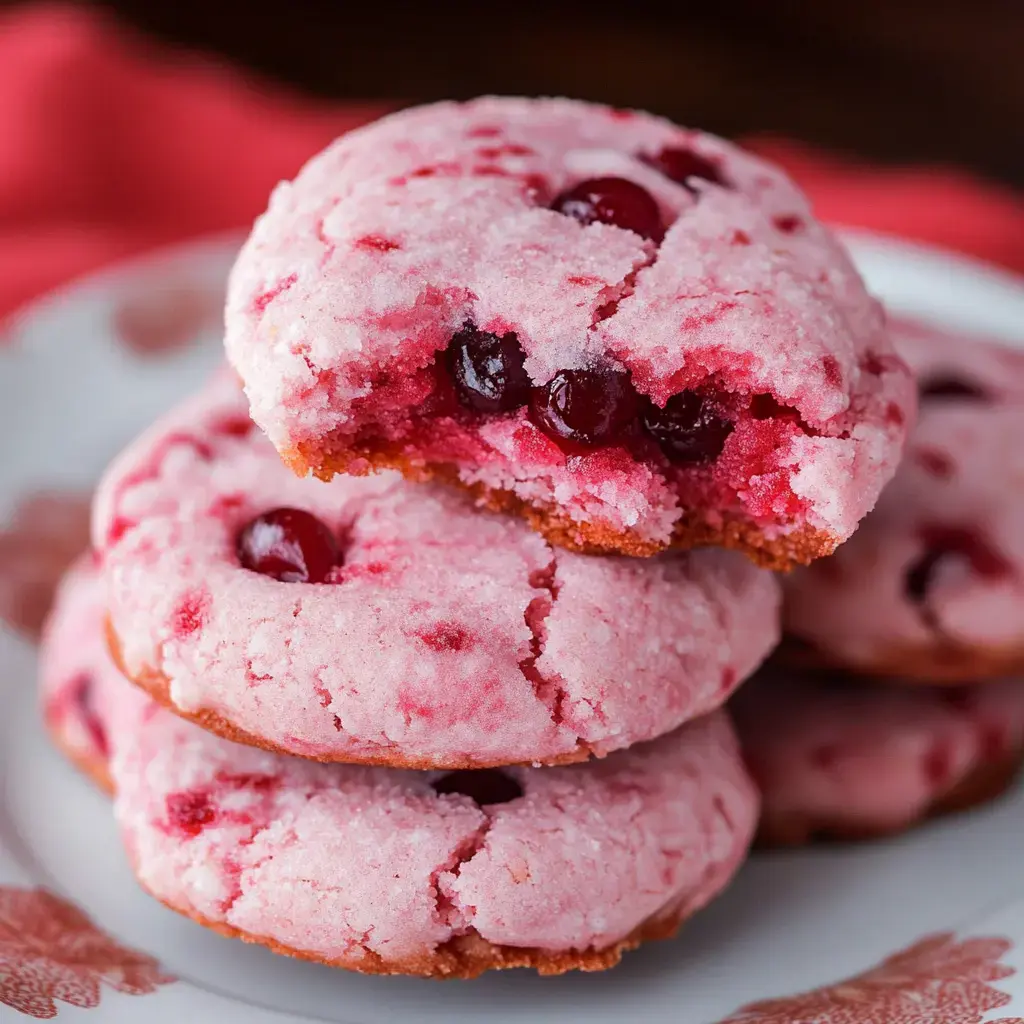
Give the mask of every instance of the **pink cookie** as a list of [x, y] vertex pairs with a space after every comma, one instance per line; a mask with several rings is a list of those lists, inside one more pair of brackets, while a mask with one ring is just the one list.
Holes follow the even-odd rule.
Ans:
[[891, 334], [900, 356], [905, 360], [917, 380], [920, 402], [931, 404], [941, 401], [1018, 402], [1024, 400], [1024, 353], [989, 339], [947, 332], [916, 320], [890, 317]]
[[[122, 679], [98, 641], [104, 627], [100, 588], [88, 567], [81, 567], [63, 588], [43, 652], [43, 684], [57, 737], [71, 751], [98, 714], [123, 838], [140, 883], [164, 903], [209, 927], [297, 956], [364, 972], [470, 977], [490, 968], [530, 966], [546, 973], [607, 968], [641, 941], [667, 936], [725, 886], [745, 856], [756, 823], [758, 803], [725, 712], [716, 712], [660, 740], [585, 766], [444, 773], [320, 764], [239, 746], [209, 734], [162, 709]], [[78, 679], [89, 679], [89, 720], [74, 722], [83, 707]]]
[[383, 466], [459, 484], [493, 507], [522, 515], [553, 543], [578, 550], [648, 555], [667, 546], [721, 545], [742, 549], [760, 563], [779, 569], [827, 554], [851, 534], [894, 470], [914, 403], [909, 375], [892, 350], [881, 314], [840, 245], [812, 216], [807, 200], [778, 169], [716, 138], [643, 114], [570, 101], [489, 98], [406, 110], [339, 139], [275, 192], [234, 267], [226, 315], [228, 356], [244, 380], [253, 416], [291, 467], [326, 478]]
[[115, 674], [104, 639], [101, 585], [94, 559], [87, 555], [81, 557], [65, 574], [55, 594], [53, 606], [44, 628], [41, 651], [40, 695], [44, 717], [51, 734], [68, 757], [104, 789], [112, 789], [108, 768], [110, 746], [101, 710], [96, 706], [98, 676]]
[[[95, 502], [94, 540], [103, 562], [112, 637], [126, 674], [164, 704], [228, 738], [313, 758], [422, 768], [581, 760], [660, 735], [719, 706], [773, 647], [778, 637], [778, 588], [773, 577], [732, 552], [671, 553], [655, 559], [592, 558], [552, 548], [519, 520], [479, 511], [455, 490], [407, 483], [396, 474], [322, 482], [293, 476], [248, 418], [243, 394], [226, 374], [139, 439], [110, 469]], [[282, 506], [302, 510], [285, 517], [263, 515]], [[274, 577], [284, 566], [299, 583]]]
[[730, 703], [750, 771], [762, 790], [763, 808], [759, 839], [767, 844], [798, 845], [816, 837], [865, 838], [900, 831], [932, 815], [970, 807], [998, 796], [1014, 780], [1024, 754], [1024, 682], [1002, 681], [979, 687], [910, 689], [861, 681], [771, 672], [758, 675]]
[[1024, 667], [1024, 447], [1024, 406], [1009, 399], [1024, 395], [1024, 357], [980, 341], [962, 338], [960, 346], [936, 337], [933, 359], [919, 336], [906, 343], [909, 356], [922, 370], [922, 410], [901, 469], [855, 537], [832, 556], [786, 580], [785, 624], [790, 634], [811, 647], [808, 659], [861, 671], [938, 682], [955, 682], [1008, 674]]

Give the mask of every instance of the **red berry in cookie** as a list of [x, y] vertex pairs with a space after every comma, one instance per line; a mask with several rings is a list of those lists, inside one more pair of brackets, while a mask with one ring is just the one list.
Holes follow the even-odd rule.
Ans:
[[670, 397], [663, 409], [649, 402], [643, 412], [643, 427], [658, 443], [662, 451], [671, 462], [682, 464], [698, 464], [712, 462], [718, 457], [734, 425], [715, 403], [695, 392], [682, 392]]
[[662, 149], [655, 155], [646, 157], [645, 161], [675, 182], [690, 189], [690, 179], [698, 179], [725, 187], [732, 187], [724, 176], [719, 164], [687, 148], [669, 146]]
[[586, 225], [596, 222], [615, 226], [632, 231], [644, 238], [659, 241], [663, 234], [661, 215], [656, 201], [644, 188], [626, 179], [615, 177], [586, 179], [561, 194], [551, 203], [553, 209]]
[[340, 560], [340, 551], [338, 543], [331, 531], [323, 522], [309, 512], [292, 508], [278, 508], [254, 518], [240, 532], [237, 541], [238, 557], [245, 568], [284, 582], [323, 583]]
[[88, 732], [90, 740], [98, 754], [105, 756], [110, 752], [104, 727], [95, 709], [95, 681], [92, 675], [86, 672], [80, 672], [69, 686], [69, 695], [75, 714]]
[[507, 412], [525, 404], [529, 398], [531, 384], [524, 368], [524, 354], [514, 333], [507, 333], [501, 336], [478, 329], [468, 322], [453, 336], [446, 349], [447, 363], [460, 404], [475, 411], [485, 413]]
[[564, 370], [555, 375], [544, 387], [535, 389], [531, 398], [530, 415], [537, 426], [552, 438], [588, 447], [614, 443], [627, 432], [636, 416], [637, 398], [627, 374], [607, 367], [588, 369]]
[[912, 601], [922, 602], [926, 599], [930, 586], [944, 564], [957, 561], [979, 578], [993, 580], [1009, 575], [1012, 569], [1006, 559], [977, 530], [968, 527], [933, 524], [928, 524], [919, 528], [919, 536], [924, 549], [919, 558], [907, 568], [904, 583], [907, 595]]

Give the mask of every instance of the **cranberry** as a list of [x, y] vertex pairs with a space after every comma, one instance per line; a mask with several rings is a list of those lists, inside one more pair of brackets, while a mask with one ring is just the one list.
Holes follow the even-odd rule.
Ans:
[[506, 803], [523, 796], [523, 790], [520, 784], [511, 776], [497, 769], [455, 770], [432, 782], [433, 789], [439, 794], [460, 794], [468, 797], [481, 806]]
[[989, 397], [986, 391], [976, 384], [956, 377], [939, 375], [935, 377], [922, 379], [919, 384], [919, 391], [921, 399], [945, 399], [949, 398], [971, 400], [976, 401], [985, 400]]
[[451, 339], [446, 350], [446, 358], [458, 398], [463, 405], [480, 412], [489, 413], [509, 411], [525, 404], [529, 397], [530, 381], [524, 368], [524, 354], [514, 333], [507, 333], [502, 336], [479, 330], [468, 321]]
[[216, 817], [216, 811], [205, 793], [194, 791], [170, 793], [166, 798], [166, 807], [168, 818], [174, 827], [187, 836], [198, 836], [205, 826], [212, 823]]
[[612, 442], [626, 432], [636, 416], [637, 401], [627, 373], [604, 367], [560, 371], [543, 387], [533, 389], [530, 407], [531, 418], [540, 429], [553, 438], [586, 446], [595, 446]]
[[659, 207], [654, 199], [644, 188], [629, 180], [616, 177], [605, 177], [584, 180], [555, 198], [551, 208], [586, 225], [596, 222], [631, 230], [642, 237], [659, 241], [664, 234]]
[[718, 457], [734, 425], [713, 402], [692, 391], [684, 391], [670, 397], [663, 409], [652, 403], [646, 403], [643, 418], [644, 428], [658, 443], [665, 456], [672, 462], [690, 464], [711, 462]]
[[719, 166], [716, 162], [689, 149], [680, 147], [666, 147], [654, 156], [644, 157], [645, 161], [670, 179], [692, 191], [696, 191], [687, 183], [693, 178], [701, 179], [726, 188], [732, 188], [731, 183], [725, 179]]
[[70, 685], [70, 696], [81, 721], [98, 753], [105, 758], [109, 756], [109, 746], [105, 729], [97, 714], [94, 701], [94, 679], [90, 674], [83, 672], [78, 675]]
[[285, 582], [323, 583], [340, 560], [340, 553], [337, 541], [326, 525], [309, 512], [291, 508], [278, 508], [262, 514], [248, 523], [238, 535], [237, 544], [238, 557], [245, 568]]
[[1003, 555], [973, 530], [958, 526], [930, 525], [921, 528], [920, 535], [925, 547], [923, 554], [907, 568], [904, 580], [905, 592], [910, 600], [919, 603], [923, 601], [937, 570], [942, 562], [948, 559], [958, 558], [966, 562], [973, 573], [982, 578], [996, 579], [1010, 574], [1011, 568]]

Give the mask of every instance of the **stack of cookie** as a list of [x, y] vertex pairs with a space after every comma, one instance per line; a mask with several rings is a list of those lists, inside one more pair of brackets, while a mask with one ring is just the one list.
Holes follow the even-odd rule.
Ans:
[[918, 378], [920, 414], [898, 473], [855, 537], [834, 555], [794, 574], [784, 583], [786, 640], [775, 665], [744, 689], [733, 705], [751, 769], [764, 791], [761, 837], [770, 843], [798, 844], [817, 836], [855, 838], [894, 833], [935, 814], [973, 806], [1000, 794], [1015, 777], [1024, 756], [1024, 681], [1005, 678], [1024, 669], [1024, 457], [1019, 440], [1024, 432], [1024, 355], [992, 343], [901, 321], [893, 329], [895, 344]]
[[43, 674], [50, 725], [66, 750], [116, 796], [117, 821], [139, 882], [160, 901], [210, 927], [291, 954], [363, 971], [452, 977], [521, 964], [546, 972], [607, 967], [641, 940], [667, 935], [723, 888], [746, 856], [759, 806], [723, 704], [777, 643], [780, 593], [772, 572], [828, 554], [851, 535], [895, 469], [914, 404], [912, 381], [849, 260], [780, 171], [720, 140], [644, 115], [560, 100], [485, 100], [406, 111], [341, 139], [275, 192], [233, 270], [226, 313], [227, 370], [133, 444], [110, 468], [94, 501], [94, 555], [67, 578], [47, 634]]

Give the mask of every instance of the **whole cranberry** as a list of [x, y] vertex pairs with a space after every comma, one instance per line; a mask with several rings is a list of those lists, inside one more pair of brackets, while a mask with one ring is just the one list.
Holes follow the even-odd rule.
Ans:
[[239, 533], [236, 544], [238, 557], [245, 568], [284, 582], [322, 583], [326, 581], [331, 571], [341, 560], [338, 542], [328, 527], [314, 515], [303, 510], [283, 507], [268, 511], [251, 520]]
[[660, 241], [664, 233], [661, 214], [657, 203], [646, 189], [627, 179], [616, 177], [604, 177], [585, 180], [560, 194], [553, 202], [551, 208], [586, 225], [597, 222], [630, 230], [644, 238]]
[[524, 368], [525, 355], [514, 332], [500, 335], [479, 330], [472, 323], [466, 323], [450, 340], [445, 353], [449, 372], [452, 378], [457, 396], [461, 404], [476, 411], [487, 413], [506, 412], [526, 404], [530, 391], [530, 380]]
[[711, 462], [717, 458], [734, 426], [717, 404], [693, 391], [684, 391], [670, 397], [663, 409], [650, 402], [644, 404], [643, 423], [645, 429], [658, 443], [662, 451], [670, 461], [680, 464], [697, 464]]
[[644, 157], [645, 161], [673, 181], [687, 188], [691, 191], [695, 191], [688, 182], [694, 178], [701, 179], [726, 188], [732, 188], [731, 183], [725, 178], [719, 165], [710, 159], [684, 147], [664, 147], [657, 155]]
[[637, 398], [628, 373], [605, 367], [587, 369], [561, 370], [544, 386], [533, 390], [530, 407], [530, 417], [540, 429], [553, 438], [589, 447], [609, 444], [619, 439], [628, 431], [636, 417]]

